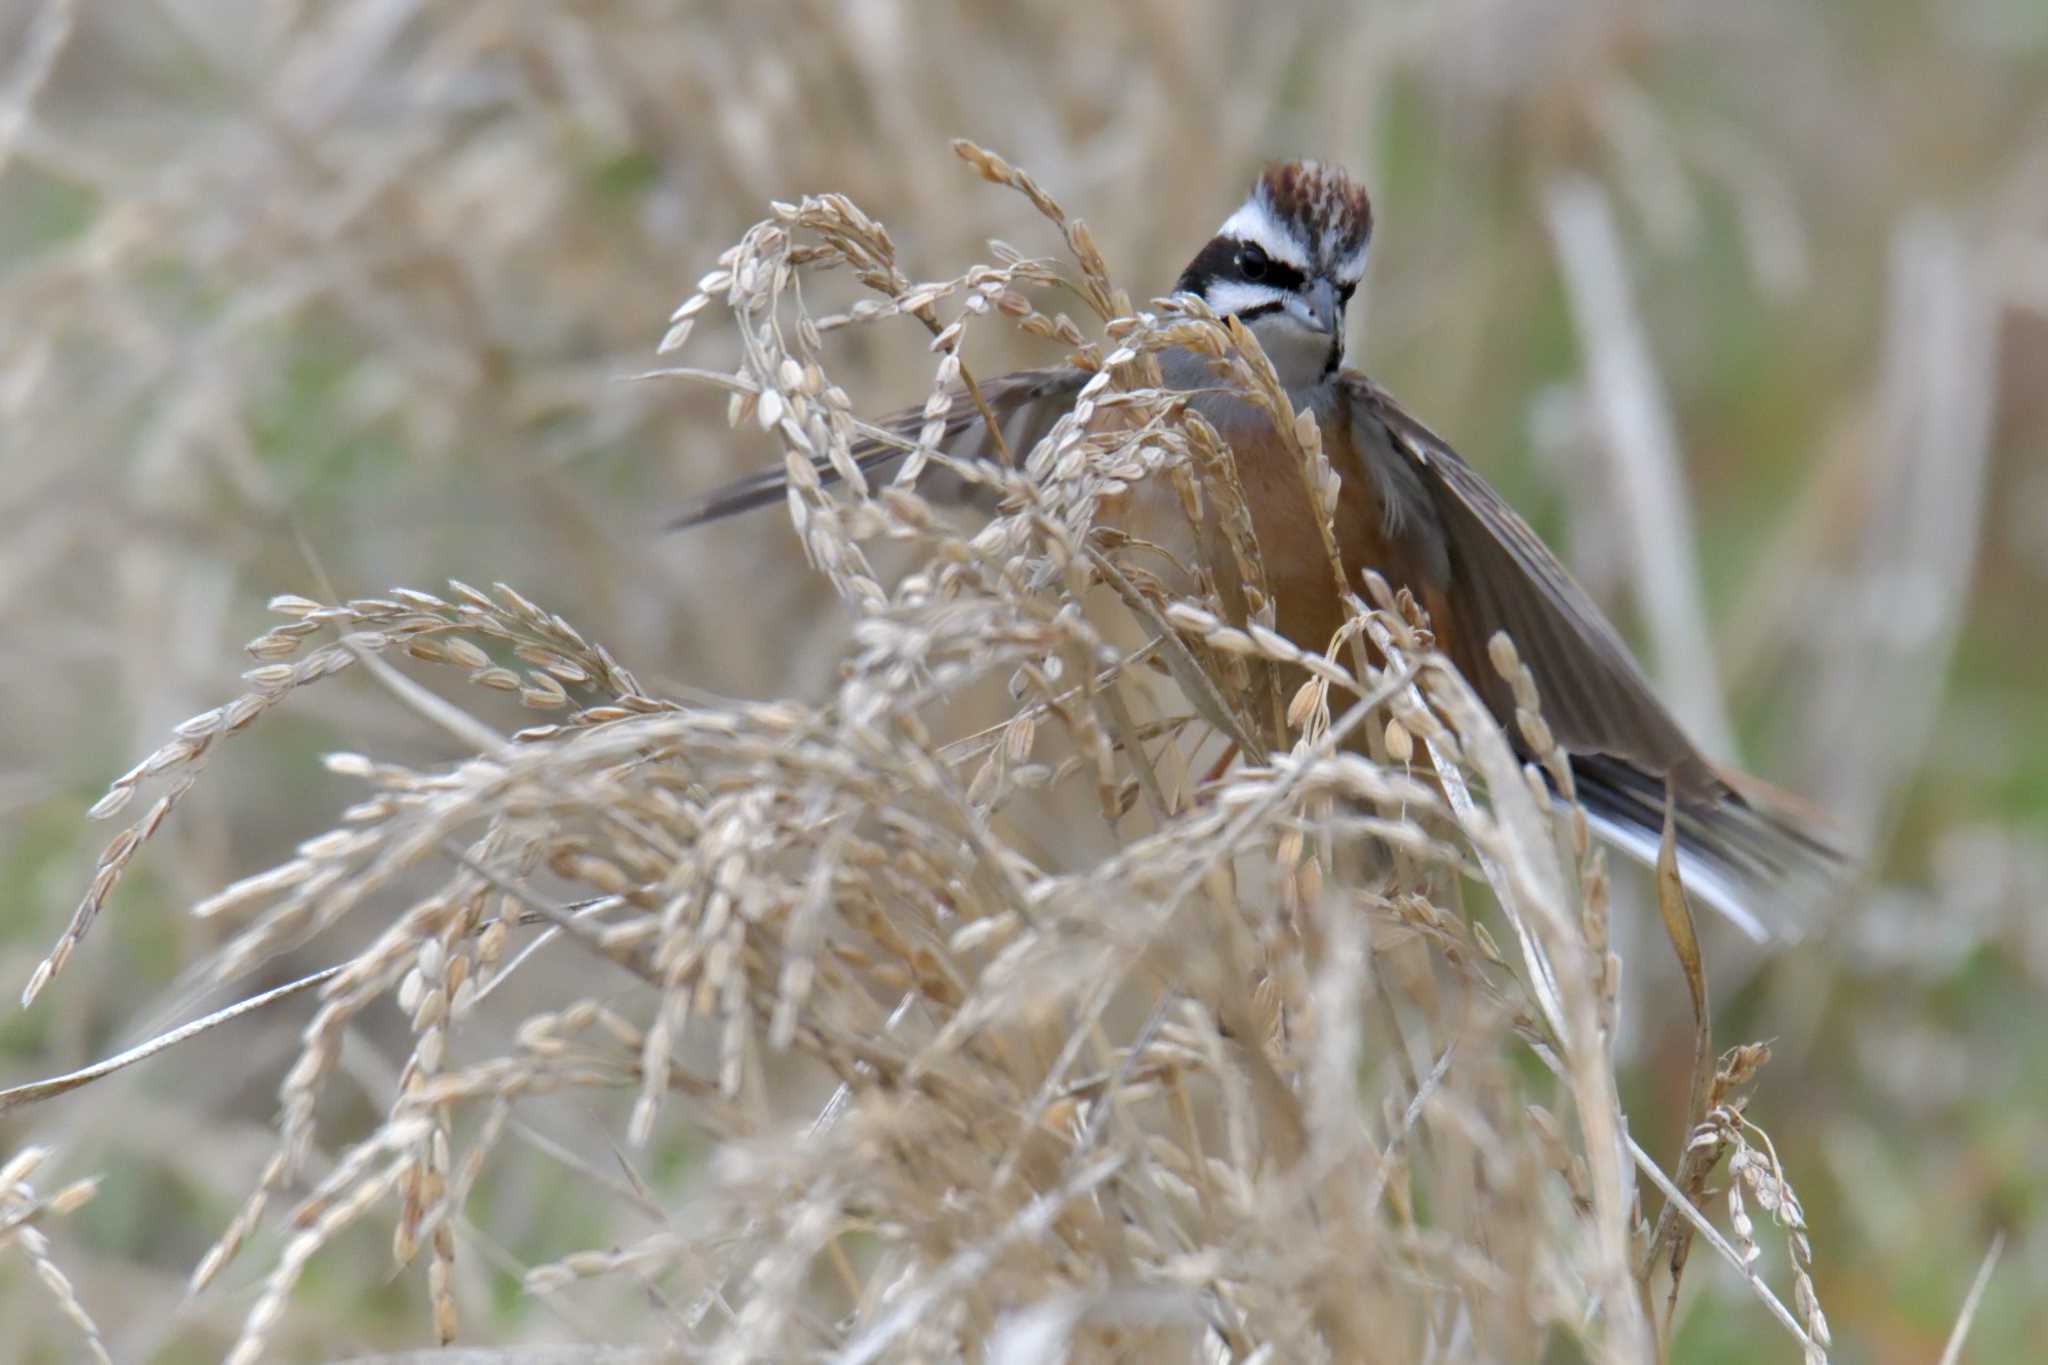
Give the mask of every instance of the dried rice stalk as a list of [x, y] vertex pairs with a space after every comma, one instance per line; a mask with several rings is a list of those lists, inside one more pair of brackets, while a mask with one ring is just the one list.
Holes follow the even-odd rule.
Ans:
[[[1257, 546], [1224, 452], [1157, 382], [1150, 359], [1167, 346], [1196, 348], [1294, 437], [1307, 490], [1329, 508], [1332, 476], [1248, 334], [1179, 299], [1131, 312], [1086, 236], [1034, 182], [985, 151], [961, 155], [1056, 220], [1078, 262], [1069, 286], [1104, 318], [1099, 342], [1034, 303], [1060, 271], [1015, 256], [931, 283], [904, 275], [883, 227], [837, 195], [777, 206], [700, 281], [662, 345], [673, 350], [715, 305], [731, 313], [743, 344], [730, 371], [673, 370], [730, 394], [729, 417], [780, 444], [806, 553], [859, 617], [835, 690], [823, 702], [711, 703], [662, 698], [562, 619], [505, 586], [322, 603], [280, 598], [243, 698], [190, 723], [100, 803], [105, 816], [157, 781], [169, 792], [111, 846], [80, 919], [32, 984], [45, 984], [217, 739], [355, 661], [409, 654], [552, 716], [451, 766], [333, 756], [365, 795], [289, 863], [231, 886], [198, 909], [240, 924], [218, 967], [229, 977], [352, 916], [381, 927], [329, 982], [282, 1091], [279, 1141], [246, 1206], [194, 1277], [203, 1286], [243, 1247], [274, 1199], [311, 1186], [231, 1358], [262, 1355], [310, 1258], [390, 1197], [400, 1263], [425, 1251], [437, 1337], [453, 1339], [466, 1216], [524, 1109], [559, 1091], [582, 1095], [636, 1147], [713, 1144], [689, 1183], [652, 1190], [634, 1173], [620, 1196], [664, 1215], [641, 1240], [562, 1256], [526, 1275], [538, 1295], [660, 1292], [671, 1311], [612, 1316], [619, 1342], [666, 1342], [702, 1359], [1534, 1359], [1560, 1336], [1592, 1359], [1638, 1362], [1655, 1349], [1633, 1267], [1647, 1243], [1610, 1055], [1620, 963], [1608, 947], [1606, 880], [1575, 807], [1554, 820], [1547, 797], [1405, 600], [1379, 592], [1323, 650], [1280, 639], [1262, 618]], [[998, 319], [1066, 341], [1097, 374], [1070, 416], [1010, 471], [959, 465], [960, 478], [999, 486], [1005, 511], [964, 531], [907, 485], [868, 487], [852, 460], [855, 402], [830, 381], [827, 334], [903, 315], [933, 333], [933, 423], [969, 382], [968, 333]], [[1229, 561], [1157, 572], [1156, 551], [1097, 533], [1101, 502], [1142, 478], [1175, 479], [1189, 507], [1218, 507]], [[319, 1110], [349, 1030], [387, 1000], [403, 1010], [414, 1043], [380, 1126], [366, 1135], [323, 1131]], [[1738, 1185], [1785, 1219], [1790, 1192], [1729, 1107], [1713, 1138], [1744, 1154]], [[578, 993], [504, 1008], [507, 981], [543, 961]], [[1810, 1353], [1826, 1343], [1800, 1237], [1797, 1281]], [[811, 311], [835, 268], [872, 294], [829, 314]], [[1529, 688], [1519, 725], [1543, 763], [1558, 764]], [[912, 566], [888, 580], [869, 549], [888, 540]], [[1242, 760], [1209, 778], [1225, 735]], [[1464, 903], [1475, 874], [1499, 909]], [[1426, 749], [1436, 781], [1408, 770]]]

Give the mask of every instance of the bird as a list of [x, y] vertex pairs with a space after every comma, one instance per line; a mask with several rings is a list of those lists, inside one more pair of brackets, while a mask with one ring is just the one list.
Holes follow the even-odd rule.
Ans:
[[[1368, 568], [1423, 607], [1438, 648], [1456, 665], [1526, 759], [1531, 754], [1516, 722], [1514, 691], [1489, 660], [1489, 641], [1504, 630], [1537, 681], [1544, 721], [1569, 761], [1574, 792], [1596, 833], [1634, 859], [1654, 866], [1670, 794], [1682, 882], [1753, 939], [1790, 938], [1846, 874], [1848, 860], [1824, 817], [1799, 798], [1705, 756], [1662, 702], [1617, 630], [1525, 520], [1451, 447], [1360, 370], [1345, 366], [1346, 311], [1364, 276], [1374, 227], [1367, 189], [1337, 165], [1299, 159], [1273, 164], [1181, 272], [1173, 288], [1242, 323], [1257, 339], [1296, 411], [1313, 412], [1326, 454], [1341, 479], [1333, 522], [1340, 558], [1354, 589]], [[1230, 447], [1262, 557], [1279, 633], [1303, 649], [1321, 651], [1347, 615], [1293, 455], [1262, 408], [1217, 382], [1209, 360], [1189, 350], [1168, 350], [1159, 357], [1164, 384], [1181, 391]], [[937, 445], [958, 461], [1027, 452], [1070, 410], [1094, 371], [1070, 363], [982, 380], [979, 404], [955, 402]], [[784, 500], [788, 482], [780, 469], [740, 480], [698, 499], [670, 524], [684, 529]], [[863, 472], [881, 472], [902, 459], [925, 423], [922, 411], [910, 410], [877, 423], [892, 439], [863, 438], [852, 451]], [[833, 482], [837, 471], [820, 459], [819, 481]]]

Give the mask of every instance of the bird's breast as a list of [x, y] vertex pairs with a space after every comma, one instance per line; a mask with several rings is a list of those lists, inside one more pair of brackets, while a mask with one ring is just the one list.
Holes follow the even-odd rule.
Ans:
[[[1442, 602], [1448, 574], [1442, 534], [1425, 494], [1382, 428], [1358, 430], [1336, 384], [1312, 385], [1290, 397], [1316, 416], [1325, 452], [1341, 479], [1332, 524], [1336, 563], [1311, 499], [1300, 457], [1259, 407], [1230, 392], [1201, 388], [1167, 367], [1166, 379], [1196, 393], [1190, 405], [1217, 430], [1231, 452], [1237, 482], [1252, 522], [1265, 589], [1275, 603], [1276, 629], [1303, 649], [1322, 651], [1345, 619], [1342, 592], [1363, 593], [1362, 571], [1373, 568], [1432, 607]], [[1211, 490], [1197, 546], [1165, 480], [1152, 480], [1159, 488], [1141, 491], [1113, 516], [1126, 531], [1180, 555], [1191, 549], [1219, 580], [1235, 577], [1235, 560], [1223, 535], [1218, 504], [1228, 494]], [[1226, 599], [1242, 603], [1242, 585], [1224, 582]]]

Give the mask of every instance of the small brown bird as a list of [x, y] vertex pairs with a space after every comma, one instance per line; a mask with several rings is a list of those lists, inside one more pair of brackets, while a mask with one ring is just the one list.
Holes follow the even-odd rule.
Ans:
[[[1241, 321], [1255, 334], [1297, 410], [1312, 411], [1341, 482], [1335, 529], [1352, 582], [1368, 567], [1412, 593], [1428, 612], [1435, 637], [1519, 745], [1512, 694], [1486, 656], [1493, 634], [1508, 631], [1538, 683], [1545, 720], [1570, 757], [1576, 791], [1600, 833], [1633, 857], [1655, 861], [1667, 786], [1676, 797], [1680, 868], [1687, 884], [1755, 938], [1797, 927], [1798, 913], [1817, 904], [1842, 873], [1845, 860], [1801, 802], [1704, 757], [1658, 699], [1615, 629], [1534, 532], [1457, 454], [1359, 371], [1343, 368], [1345, 310], [1364, 272], [1373, 219], [1366, 191], [1339, 168], [1304, 160], [1274, 165], [1180, 275], [1176, 288]], [[1218, 386], [1205, 358], [1171, 350], [1161, 356], [1162, 374], [1228, 441], [1245, 491], [1282, 634], [1306, 649], [1321, 650], [1345, 617], [1292, 456], [1259, 408]], [[1006, 375], [979, 385], [1004, 439], [998, 448], [973, 404], [956, 401], [942, 445], [961, 460], [1030, 450], [1072, 406], [1090, 371], [1060, 366]], [[786, 480], [778, 470], [725, 487], [697, 503], [675, 523], [684, 528], [783, 500]], [[879, 471], [904, 458], [901, 447], [872, 441], [854, 451], [861, 468]], [[918, 434], [923, 415], [913, 410], [879, 424], [907, 440]]]

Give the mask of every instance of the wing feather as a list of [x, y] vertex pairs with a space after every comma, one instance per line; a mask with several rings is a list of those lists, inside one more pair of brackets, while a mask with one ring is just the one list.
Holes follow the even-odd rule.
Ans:
[[1545, 719], [1567, 751], [1611, 755], [1677, 778], [1682, 795], [1719, 795], [1724, 788], [1654, 692], [1617, 631], [1532, 529], [1454, 450], [1362, 375], [1347, 371], [1340, 379], [1350, 387], [1359, 431], [1383, 430], [1392, 454], [1412, 461], [1438, 514], [1427, 526], [1446, 540], [1448, 582], [1437, 586], [1455, 618], [1447, 640], [1454, 659], [1500, 717], [1513, 716], [1512, 693], [1488, 660], [1487, 643], [1496, 632], [1506, 630], [1539, 684]]
[[1578, 794], [1596, 827], [1630, 855], [1654, 864], [1667, 787], [1675, 789], [1680, 864], [1686, 885], [1754, 937], [1797, 934], [1837, 888], [1850, 863], [1834, 832], [1802, 803], [1741, 774], [1718, 768], [1698, 752], [1657, 697], [1616, 630], [1529, 526], [1450, 447], [1363, 376], [1347, 371], [1340, 379], [1351, 391], [1355, 429], [1368, 441], [1384, 433], [1384, 457], [1411, 460], [1438, 515], [1431, 531], [1444, 537], [1444, 555], [1416, 557], [1444, 565], [1445, 582], [1426, 585], [1447, 616], [1446, 649], [1500, 720], [1513, 716], [1512, 691], [1492, 667], [1485, 645], [1496, 631], [1507, 630], [1537, 681], [1545, 719], [1570, 758]]
[[[963, 389], [955, 390], [938, 445], [948, 455], [961, 461], [992, 460], [1001, 449], [1018, 459], [1038, 443], [1069, 408], [1090, 373], [1074, 365], [1021, 371], [980, 382], [979, 389], [998, 425], [1003, 441], [999, 448], [971, 395]], [[778, 469], [747, 476], [692, 501], [669, 525], [679, 531], [783, 501], [789, 487], [786, 472]], [[883, 418], [876, 424], [888, 437], [866, 437], [852, 444], [852, 458], [863, 474], [887, 479], [901, 463], [925, 426], [921, 409], [907, 409]], [[955, 500], [964, 490], [956, 479], [950, 488], [934, 477], [927, 491], [941, 500]], [[837, 483], [840, 471], [821, 457], [814, 464], [821, 484]]]

